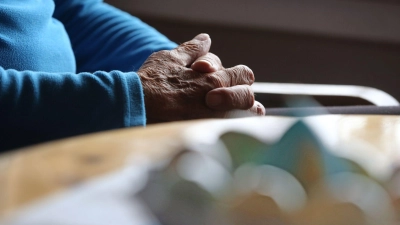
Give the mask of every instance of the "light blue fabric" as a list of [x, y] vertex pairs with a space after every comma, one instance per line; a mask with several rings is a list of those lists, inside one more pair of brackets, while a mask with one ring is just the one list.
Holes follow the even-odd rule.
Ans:
[[164, 36], [138, 19], [98, 0], [1, 0], [0, 5], [0, 151], [40, 142], [74, 135], [98, 131], [133, 126], [145, 126], [145, 111], [143, 93], [139, 77], [135, 72], [150, 54], [156, 51], [175, 48], [176, 44], [170, 41]]

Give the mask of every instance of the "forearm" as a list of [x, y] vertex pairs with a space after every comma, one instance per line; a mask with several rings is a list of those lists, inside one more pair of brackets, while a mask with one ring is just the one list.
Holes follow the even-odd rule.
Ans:
[[123, 73], [119, 71], [74, 74], [70, 73], [50, 73], [26, 71], [6, 70], [0, 67], [0, 150], [8, 149], [50, 140], [86, 133], [130, 126], [143, 126], [145, 122], [145, 116], [142, 89], [139, 78], [136, 73]]

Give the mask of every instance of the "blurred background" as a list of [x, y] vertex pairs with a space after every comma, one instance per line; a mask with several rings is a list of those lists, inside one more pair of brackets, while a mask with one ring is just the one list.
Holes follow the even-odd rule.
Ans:
[[258, 82], [307, 83], [314, 84], [345, 84], [369, 86], [383, 90], [397, 99], [400, 99], [399, 83], [400, 79], [400, 1], [396, 0], [204, 0], [200, 1], [186, 0], [105, 0], [109, 3], [140, 18], [177, 43], [188, 41], [197, 34], [203, 32], [210, 34], [213, 42], [211, 51], [220, 57], [225, 67], [229, 67], [239, 64], [245, 64], [253, 70]]

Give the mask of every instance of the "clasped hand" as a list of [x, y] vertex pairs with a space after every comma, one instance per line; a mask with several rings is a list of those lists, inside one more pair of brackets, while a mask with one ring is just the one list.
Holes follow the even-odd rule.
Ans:
[[152, 123], [203, 118], [225, 118], [231, 110], [245, 110], [250, 115], [264, 115], [265, 109], [260, 103], [254, 100], [254, 94], [250, 86], [254, 81], [254, 74], [247, 66], [241, 65], [225, 69], [217, 56], [209, 52], [211, 41], [210, 37], [206, 34], [200, 34], [193, 39], [180, 45], [176, 48], [170, 51], [165, 50], [154, 53], [146, 60], [139, 70], [138, 74], [141, 80], [144, 91], [145, 106], [148, 124]]

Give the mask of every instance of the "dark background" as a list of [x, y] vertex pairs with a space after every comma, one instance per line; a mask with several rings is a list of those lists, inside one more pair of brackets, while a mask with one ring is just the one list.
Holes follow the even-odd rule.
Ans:
[[326, 84], [350, 84], [374, 87], [387, 92], [400, 101], [399, 83], [400, 79], [400, 1], [390, 0], [383, 1], [365, 0], [321, 0], [317, 1], [309, 0], [282, 0], [278, 1], [264, 0], [223, 0], [217, 1], [205, 0], [201, 2], [178, 0], [108, 0], [107, 2], [136, 16], [157, 29], [175, 42], [180, 43], [187, 41], [199, 33], [204, 32], [210, 34], [213, 43], [211, 51], [220, 57], [225, 67], [229, 67], [239, 64], [245, 64], [253, 70], [256, 76], [256, 81], [263, 82], [280, 82]]

